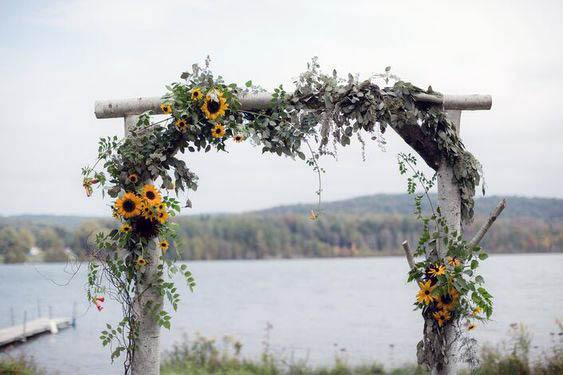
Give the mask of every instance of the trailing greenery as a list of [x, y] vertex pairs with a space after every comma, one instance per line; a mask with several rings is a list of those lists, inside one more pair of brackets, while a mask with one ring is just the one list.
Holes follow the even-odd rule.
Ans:
[[[420, 364], [424, 364], [431, 369], [437, 365], [447, 363], [448, 358], [444, 351], [436, 348], [435, 342], [444, 342], [448, 345], [452, 345], [451, 338], [448, 339], [448, 329], [455, 327], [452, 337], [456, 340], [465, 337], [465, 331], [472, 331], [476, 326], [474, 322], [489, 320], [493, 309], [492, 296], [484, 287], [484, 278], [476, 271], [481, 261], [487, 259], [488, 255], [476, 244], [470, 244], [464, 239], [462, 231], [454, 226], [442, 215], [440, 206], [435, 207], [429, 194], [436, 182], [436, 175], [429, 179], [417, 169], [417, 159], [409, 154], [399, 154], [398, 159], [400, 173], [407, 176], [407, 192], [413, 197], [416, 217], [422, 225], [422, 231], [414, 249], [409, 262], [411, 268], [407, 281], [416, 282], [420, 288], [416, 296], [415, 309], [420, 309], [425, 320], [425, 327], [432, 327], [432, 336], [426, 334], [418, 347], [417, 356]], [[426, 200], [430, 209], [429, 213], [424, 213], [422, 202]], [[473, 351], [468, 349], [468, 362], [474, 361]]]

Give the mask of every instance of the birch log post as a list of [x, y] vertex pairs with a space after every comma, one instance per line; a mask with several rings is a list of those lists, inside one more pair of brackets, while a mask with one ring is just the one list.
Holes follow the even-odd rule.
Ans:
[[[447, 324], [441, 332], [437, 330], [435, 325], [431, 316], [427, 316], [424, 325], [423, 339], [418, 345], [417, 355], [419, 363], [424, 363], [429, 367], [433, 375], [446, 375], [455, 373], [455, 347], [454, 343], [456, 335], [455, 327]], [[441, 162], [437, 172], [438, 198], [438, 204], [449, 228], [450, 232], [454, 230], [459, 233], [461, 230], [461, 201], [460, 192], [455, 180], [453, 170], [444, 158]], [[457, 132], [459, 132], [461, 110], [451, 110], [446, 112], [448, 118], [455, 126]], [[436, 255], [437, 259], [442, 259], [446, 257], [447, 249], [440, 241], [437, 246]]]
[[[133, 315], [135, 319], [135, 327], [138, 333], [134, 341], [134, 350], [131, 362], [131, 373], [134, 375], [158, 375], [160, 372], [160, 326], [155, 318], [154, 313], [155, 308], [163, 305], [163, 297], [155, 287], [158, 277], [158, 267], [160, 263], [160, 250], [157, 244], [157, 239], [153, 239], [148, 247], [146, 257], [148, 261], [136, 284], [136, 295], [133, 301]], [[131, 128], [136, 125], [139, 115], [125, 115], [125, 136], [127, 137]]]

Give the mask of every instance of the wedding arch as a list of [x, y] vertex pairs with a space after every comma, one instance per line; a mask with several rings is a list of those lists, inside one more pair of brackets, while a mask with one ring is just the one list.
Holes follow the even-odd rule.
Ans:
[[[459, 135], [460, 118], [462, 110], [487, 110], [491, 108], [492, 98], [486, 95], [443, 95], [430, 89], [424, 90], [399, 79], [386, 68], [384, 72], [364, 81], [350, 74], [344, 80], [335, 72], [324, 74], [315, 58], [295, 82], [296, 90], [288, 94], [281, 85], [270, 94], [248, 81], [244, 87], [227, 83], [219, 76], [213, 76], [207, 59], [203, 67], [196, 64], [181, 76], [183, 81], [167, 85], [167, 93], [161, 97], [98, 101], [95, 106], [96, 118], [124, 118], [125, 138], [109, 137], [100, 139], [97, 162], [82, 169], [84, 187], [89, 197], [96, 186], [112, 199], [111, 209], [120, 226], [108, 233], [97, 233], [89, 269], [87, 298], [102, 310], [106, 295], [120, 302], [124, 319], [101, 332], [103, 346], [111, 347], [111, 360], [124, 355], [124, 373], [158, 374], [160, 361], [160, 329], [171, 327], [171, 316], [167, 309], [177, 310], [180, 296], [171, 276], [182, 274], [191, 290], [195, 287], [195, 280], [185, 264], [177, 266], [174, 261], [175, 224], [168, 219], [180, 212], [180, 202], [168, 193], [197, 189], [197, 176], [177, 157], [177, 153], [227, 149], [226, 141], [249, 142], [261, 147], [262, 151], [303, 159], [320, 176], [319, 158], [324, 155], [334, 155], [338, 146], [347, 146], [355, 135], [365, 148], [365, 135], [380, 143], [386, 130], [390, 126], [436, 173], [428, 178], [416, 168], [417, 158], [409, 154], [399, 154], [400, 173], [407, 175], [407, 191], [413, 196], [415, 216], [422, 222], [423, 229], [415, 251], [404, 241], [403, 246], [410, 267], [409, 280], [417, 282], [420, 289], [413, 301], [424, 317], [423, 338], [417, 346], [418, 361], [437, 374], [453, 373], [462, 331], [473, 328], [474, 322], [488, 320], [492, 312], [492, 297], [483, 286], [485, 280], [476, 272], [480, 262], [488, 255], [477, 245], [506, 204], [502, 201], [473, 239], [466, 241], [462, 234], [462, 223], [472, 220], [475, 190], [481, 179], [481, 165], [464, 146]], [[437, 206], [430, 198], [428, 191], [437, 184], [438, 194]], [[423, 199], [427, 199], [431, 211], [423, 210]], [[163, 120], [153, 121], [152, 115], [166, 115]], [[311, 219], [316, 220], [320, 212], [312, 210]]]

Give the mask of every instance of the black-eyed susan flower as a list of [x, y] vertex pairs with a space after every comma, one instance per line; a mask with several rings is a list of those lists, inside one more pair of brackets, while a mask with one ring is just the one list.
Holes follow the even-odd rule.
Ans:
[[434, 300], [434, 296], [432, 294], [433, 289], [434, 291], [435, 286], [432, 285], [430, 280], [429, 280], [425, 282], [419, 282], [420, 291], [417, 294], [417, 299], [418, 303], [424, 303], [424, 304], [428, 305]]
[[130, 233], [132, 230], [131, 224], [125, 223], [124, 224], [123, 223], [119, 229], [120, 232], [125, 233]]
[[206, 96], [204, 102], [201, 107], [201, 109], [205, 116], [209, 120], [215, 120], [223, 116], [228, 108], [228, 103], [227, 105], [226, 100], [221, 92], [217, 90], [211, 90]]
[[446, 258], [449, 265], [453, 267], [457, 267], [461, 265], [461, 261], [459, 258], [455, 257], [448, 256], [447, 258]]
[[233, 136], [233, 140], [237, 143], [240, 143], [244, 141], [245, 139], [244, 135], [239, 133]]
[[154, 214], [152, 206], [147, 202], [145, 202], [142, 207], [141, 212], [142, 217], [143, 217], [150, 220], [153, 216]]
[[429, 267], [428, 272], [429, 276], [431, 277], [435, 277], [443, 275], [445, 275], [446, 271], [446, 269], [444, 265], [442, 264], [436, 264]]
[[162, 111], [164, 114], [168, 114], [172, 113], [172, 108], [171, 104], [167, 103], [161, 103], [160, 107]]
[[220, 138], [224, 136], [226, 131], [224, 126], [221, 124], [217, 124], [212, 128], [211, 133], [212, 137], [215, 138]]
[[136, 260], [137, 267], [138, 266], [142, 267], [148, 264], [148, 261], [144, 258], [142, 256], [140, 257]]
[[126, 218], [130, 218], [139, 215], [141, 212], [141, 208], [142, 204], [140, 198], [133, 193], [129, 192], [125, 194], [115, 202], [115, 207], [119, 214], [120, 215]]
[[201, 89], [199, 87], [195, 87], [190, 91], [191, 95], [191, 99], [195, 101], [200, 101], [203, 96]]
[[168, 241], [164, 240], [163, 240], [159, 242], [159, 246], [162, 251], [165, 252], [168, 250], [169, 246], [169, 245]]
[[156, 214], [156, 218], [161, 224], [165, 223], [169, 216], [168, 212], [166, 211], [158, 211]]
[[433, 316], [436, 321], [441, 328], [451, 317], [450, 312], [446, 310], [437, 310], [439, 311], [433, 313]]
[[184, 119], [180, 118], [175, 121], [175, 125], [180, 132], [184, 133], [187, 131], [188, 127], [187, 121]]
[[139, 178], [137, 174], [133, 173], [129, 175], [128, 178], [127, 178], [130, 183], [135, 184], [139, 181]]
[[158, 205], [161, 201], [161, 197], [160, 193], [157, 188], [153, 185], [149, 184], [145, 184], [147, 185], [144, 185], [141, 191], [141, 195], [145, 200], [148, 203], [153, 206]]

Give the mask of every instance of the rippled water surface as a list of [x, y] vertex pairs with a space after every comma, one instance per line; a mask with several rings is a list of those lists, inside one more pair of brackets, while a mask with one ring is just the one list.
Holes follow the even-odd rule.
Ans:
[[[211, 337], [234, 336], [242, 341], [244, 356], [256, 356], [261, 353], [266, 324], [271, 322], [270, 345], [274, 352], [287, 358], [305, 358], [312, 364], [331, 364], [336, 352], [346, 356], [353, 364], [375, 359], [390, 366], [415, 361], [415, 346], [421, 335], [422, 318], [411, 309], [417, 286], [406, 283], [407, 264], [403, 258], [395, 257], [378, 258], [189, 262], [198, 283], [196, 293], [183, 292], [183, 301], [173, 319], [172, 330], [163, 332], [162, 343], [164, 351], [185, 334], [199, 333]], [[67, 329], [56, 335], [45, 335], [9, 351], [13, 353], [23, 352], [33, 355], [39, 364], [50, 371], [66, 374], [120, 373], [120, 364], [110, 365], [108, 351], [101, 347], [98, 337], [106, 322], [116, 322], [119, 318], [119, 307], [108, 302], [102, 313], [89, 306], [84, 297], [85, 267], [69, 281], [69, 270], [62, 264], [48, 265], [0, 265], [0, 326], [9, 326], [13, 309], [16, 323], [20, 323], [25, 309], [30, 319], [37, 317], [39, 304], [43, 316], [47, 315], [51, 305], [53, 317], [70, 316], [74, 300], [77, 305], [78, 316], [76, 329]], [[555, 328], [555, 319], [563, 317], [563, 254], [543, 255], [514, 255], [492, 256], [483, 264], [482, 272], [495, 299], [494, 321], [477, 329], [474, 336], [482, 342], [498, 343], [505, 338], [511, 322], [524, 322], [533, 333], [533, 343], [538, 351], [551, 345]]]

